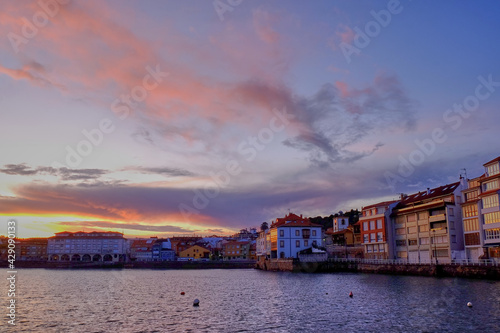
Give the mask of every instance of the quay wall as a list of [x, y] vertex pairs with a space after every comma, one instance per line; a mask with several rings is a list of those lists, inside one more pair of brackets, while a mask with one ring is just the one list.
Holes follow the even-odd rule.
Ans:
[[295, 259], [281, 259], [277, 260], [262, 260], [257, 263], [256, 268], [271, 271], [284, 271], [314, 273], [312, 272], [325, 273], [348, 272], [377, 274], [408, 275], [438, 277], [453, 277], [476, 278], [500, 280], [500, 266], [490, 265], [461, 265], [443, 264], [439, 265], [431, 264], [393, 264], [385, 263], [381, 264], [375, 263], [349, 262], [334, 262], [330, 261], [319, 263], [302, 263]]

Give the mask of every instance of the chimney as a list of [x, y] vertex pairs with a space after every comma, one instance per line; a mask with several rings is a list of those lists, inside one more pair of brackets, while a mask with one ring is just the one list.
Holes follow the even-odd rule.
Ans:
[[300, 218], [302, 218], [302, 214], [301, 213]]

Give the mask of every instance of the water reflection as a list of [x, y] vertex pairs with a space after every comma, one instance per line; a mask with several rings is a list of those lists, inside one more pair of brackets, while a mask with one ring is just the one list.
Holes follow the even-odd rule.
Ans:
[[[17, 331], [24, 332], [231, 332], [310, 332], [316, 330], [354, 332], [450, 332], [474, 330], [485, 332], [500, 332], [500, 282], [462, 279], [353, 274], [301, 274], [264, 272], [250, 269], [245, 270], [61, 270], [24, 269], [19, 272], [18, 322]], [[200, 299], [200, 307], [192, 307], [194, 298]], [[468, 300], [474, 304], [473, 309], [466, 306]], [[354, 298], [347, 297], [352, 290]]]

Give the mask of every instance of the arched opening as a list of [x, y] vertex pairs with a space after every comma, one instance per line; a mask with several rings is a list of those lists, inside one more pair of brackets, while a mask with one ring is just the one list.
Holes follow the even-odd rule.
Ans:
[[94, 255], [92, 260], [95, 261], [101, 261], [101, 256], [102, 255], [96, 254]]
[[50, 260], [53, 261], [57, 261], [59, 260], [59, 256], [55, 254], [53, 255], [51, 255]]
[[112, 261], [113, 259], [113, 258], [110, 254], [106, 254], [103, 258], [103, 261]]
[[71, 261], [80, 261], [81, 259], [80, 255], [78, 254], [74, 254], [71, 259]]
[[280, 258], [285, 258], [285, 253], [284, 252], [280, 252]]
[[82, 256], [82, 261], [86, 262], [90, 262], [91, 260], [91, 256], [88, 254], [86, 254]]
[[69, 255], [67, 254], [63, 254], [61, 257], [61, 261], [69, 261], [70, 259]]
[[119, 257], [119, 261], [122, 262], [126, 261], [126, 255], [124, 254], [120, 254]]

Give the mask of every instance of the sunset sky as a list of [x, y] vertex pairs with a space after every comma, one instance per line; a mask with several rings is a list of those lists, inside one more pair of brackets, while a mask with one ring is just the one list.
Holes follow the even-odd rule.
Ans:
[[484, 163], [499, 156], [500, 94], [500, 2], [496, 1], [237, 1], [61, 1], [1, 1], [0, 104], [0, 216], [5, 236], [9, 219], [18, 221], [18, 237], [47, 237], [61, 231], [100, 230], [125, 232], [126, 237], [170, 236], [175, 234], [226, 235], [293, 212], [307, 216], [327, 215], [398, 197], [400, 192], [411, 193], [457, 181], [464, 167], [470, 178], [481, 175]]

